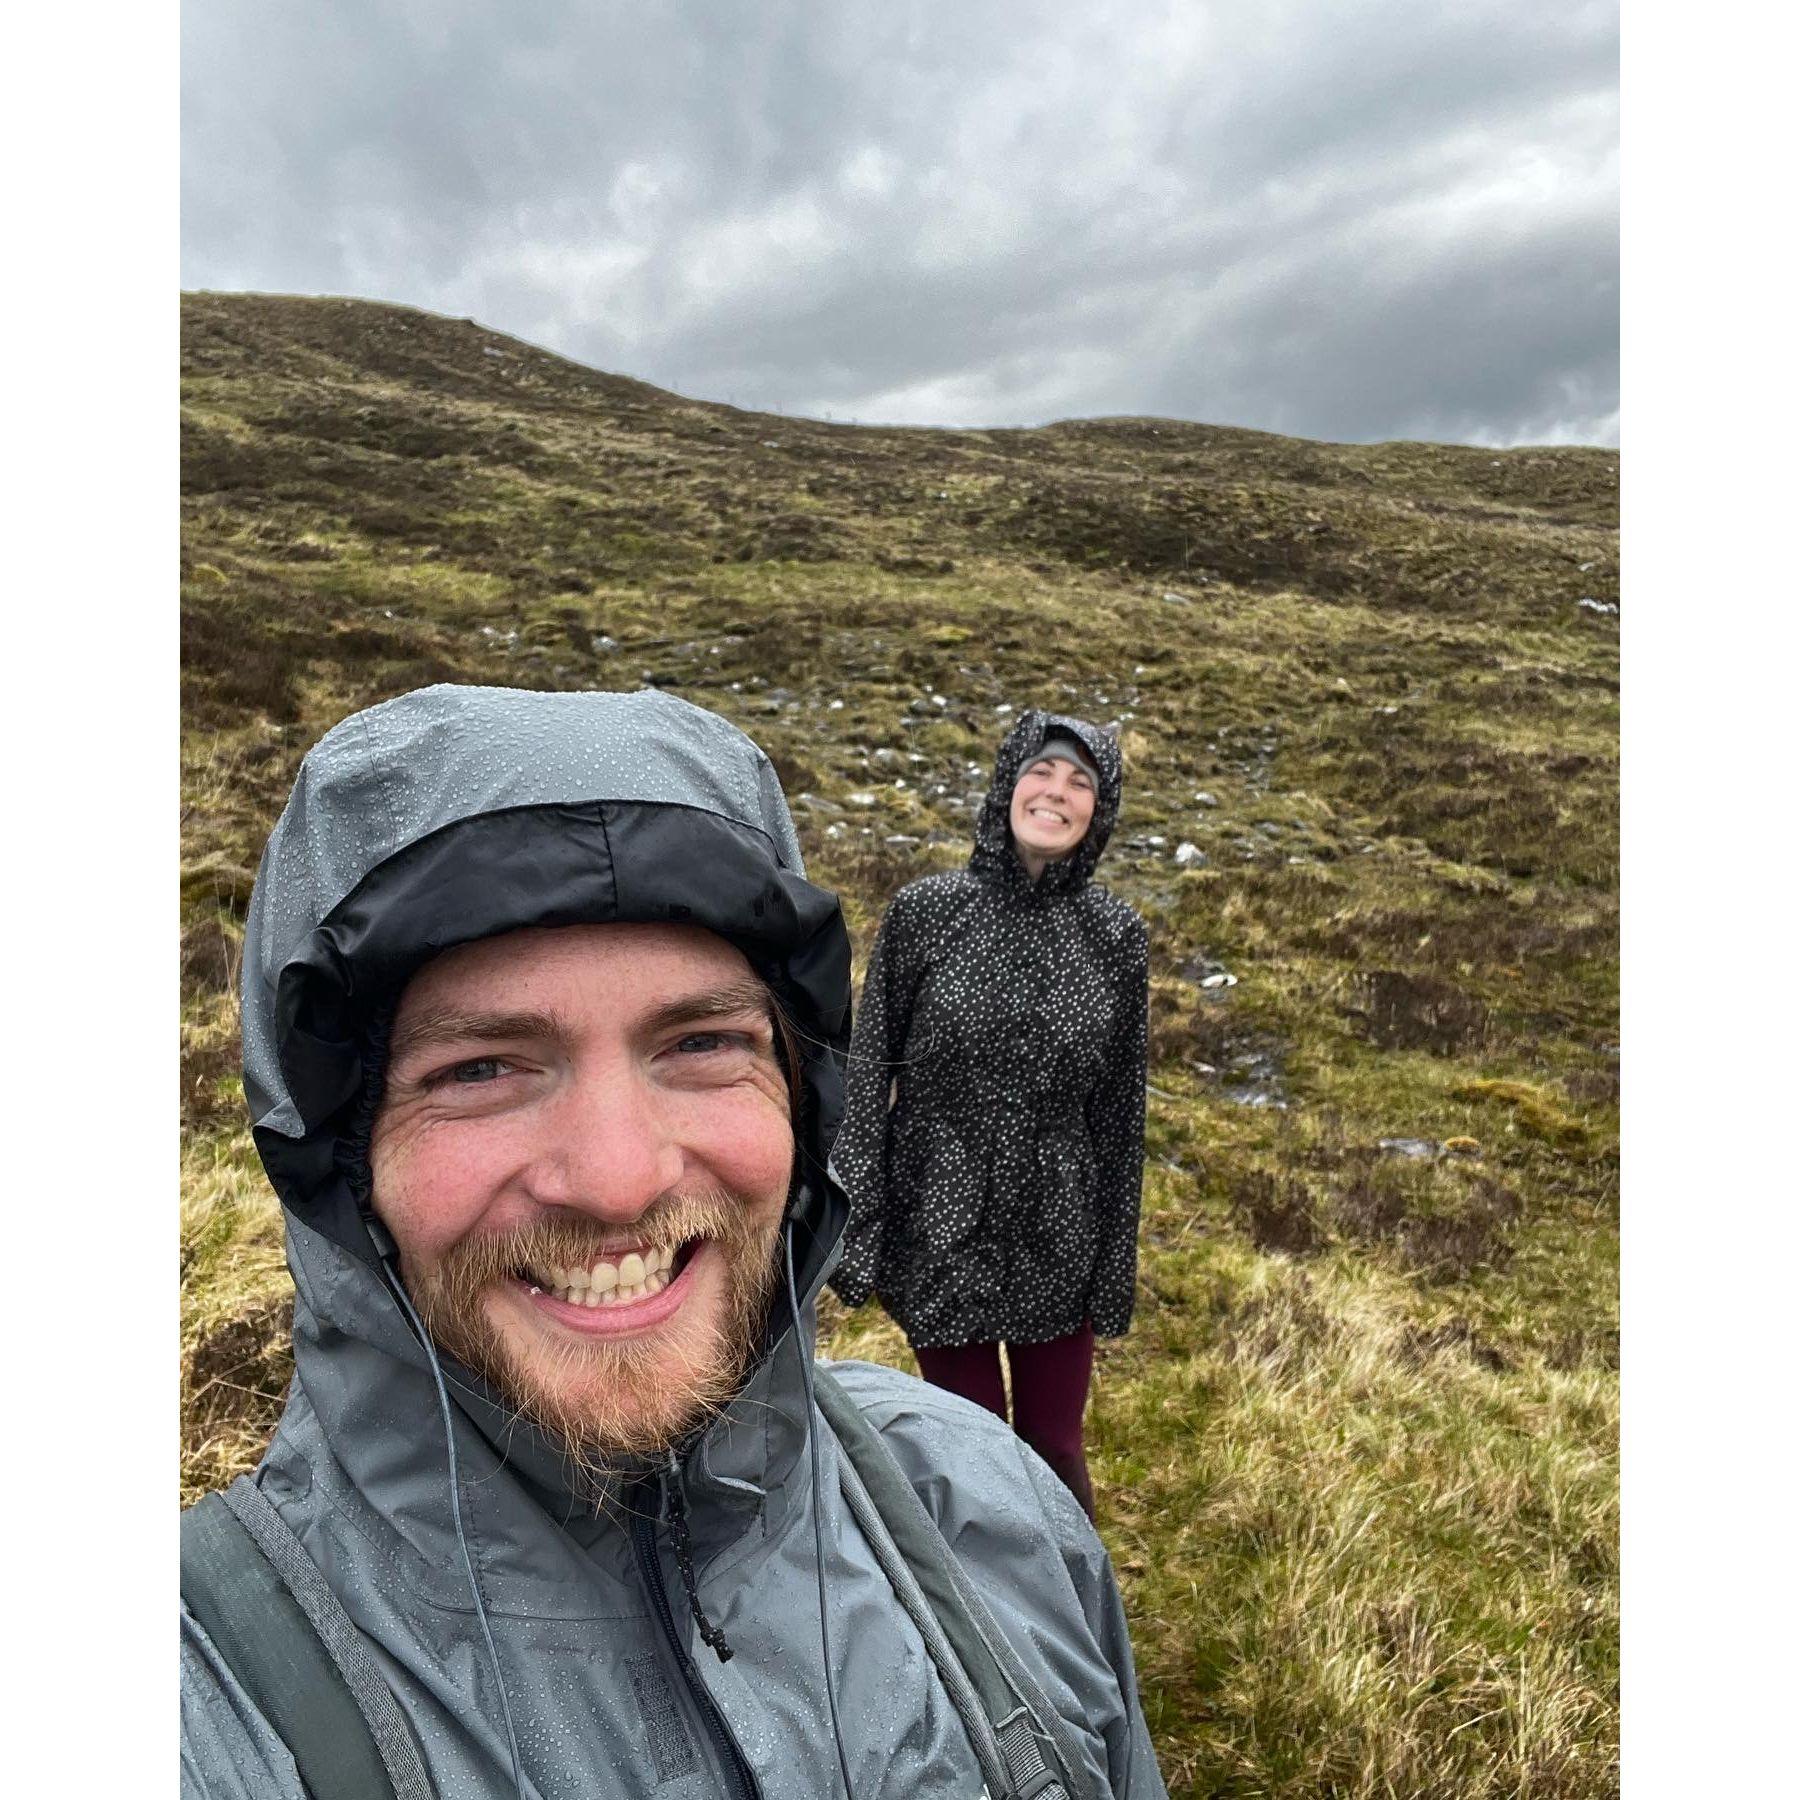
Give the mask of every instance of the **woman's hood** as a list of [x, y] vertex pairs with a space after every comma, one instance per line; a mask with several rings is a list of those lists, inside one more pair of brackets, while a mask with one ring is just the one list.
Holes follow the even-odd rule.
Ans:
[[[977, 822], [970, 868], [983, 878], [1028, 887], [1042, 894], [1078, 891], [1091, 880], [1116, 823], [1122, 798], [1123, 770], [1119, 744], [1114, 734], [1089, 721], [1031, 708], [1023, 714], [998, 749], [993, 776]], [[1086, 836], [1070, 855], [1048, 865], [1036, 883], [1031, 883], [1013, 848], [1009, 820], [1012, 793], [1022, 770], [1041, 753], [1047, 738], [1064, 735], [1079, 742], [1101, 774], [1093, 815]]]

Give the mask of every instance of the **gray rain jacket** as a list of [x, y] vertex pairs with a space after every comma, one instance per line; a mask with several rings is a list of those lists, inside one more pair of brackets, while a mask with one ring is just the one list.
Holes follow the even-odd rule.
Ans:
[[[564, 1483], [561, 1456], [467, 1371], [450, 1363], [464, 1540], [486, 1603], [530, 1796], [694, 1798], [754, 1791], [770, 1800], [821, 1800], [841, 1787], [821, 1660], [813, 1517], [821, 1519], [837, 1707], [855, 1800], [981, 1793], [980, 1773], [949, 1697], [841, 1497], [835, 1439], [807, 1410], [798, 1358], [812, 1355], [812, 1299], [833, 1263], [847, 1207], [823, 1165], [839, 1110], [849, 991], [848, 949], [835, 899], [806, 882], [791, 821], [767, 758], [724, 720], [658, 693], [556, 695], [438, 686], [348, 718], [314, 746], [265, 854], [247, 926], [243, 1001], [246, 1085], [259, 1149], [284, 1206], [295, 1299], [293, 1387], [257, 1481], [367, 1638], [444, 1800], [513, 1794], [504, 1712], [462, 1564], [436, 1392], [427, 1359], [383, 1281], [358, 1198], [376, 1072], [362, 1066], [363, 1021], [438, 949], [533, 923], [689, 919], [735, 942], [776, 990], [807, 1041], [791, 1221], [802, 1323], [777, 1302], [762, 1358], [738, 1397], [645, 1493], [641, 1523], [586, 1509]], [[997, 1418], [885, 1367], [841, 1363], [833, 1371], [873, 1423], [1075, 1742], [1097, 1792], [1148, 1800], [1165, 1794], [1141, 1716], [1123, 1611], [1104, 1549], [1058, 1480]], [[235, 1800], [301, 1800], [294, 1762], [186, 1609], [182, 1612], [183, 1793]], [[672, 1483], [688, 1509], [698, 1601], [735, 1651], [725, 1662], [698, 1640], [666, 1533]], [[821, 1484], [813, 1489], [806, 1434], [820, 1429]]]

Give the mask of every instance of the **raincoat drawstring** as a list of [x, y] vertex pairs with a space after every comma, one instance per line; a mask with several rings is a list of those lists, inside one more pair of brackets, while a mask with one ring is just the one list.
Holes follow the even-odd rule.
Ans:
[[667, 1493], [669, 1535], [685, 1594], [700, 1637], [714, 1651], [721, 1663], [730, 1661], [733, 1653], [722, 1630], [707, 1617], [698, 1598], [687, 1519], [687, 1507], [681, 1491], [679, 1462], [671, 1449], [664, 1474], [664, 1485]]

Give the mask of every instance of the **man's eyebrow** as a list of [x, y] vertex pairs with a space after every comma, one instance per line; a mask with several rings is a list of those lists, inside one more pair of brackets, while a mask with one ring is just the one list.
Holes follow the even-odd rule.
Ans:
[[487, 1042], [533, 1038], [563, 1040], [568, 1034], [567, 1023], [555, 1014], [539, 1011], [508, 1013], [475, 1013], [449, 1007], [429, 1009], [396, 1030], [390, 1046], [390, 1062], [448, 1043]]
[[[452, 1007], [441, 1007], [424, 1011], [395, 1031], [389, 1051], [392, 1063], [448, 1043], [482, 1043], [528, 1039], [565, 1041], [572, 1035], [569, 1023], [556, 1013], [529, 1010], [509, 1013], [472, 1012]], [[649, 1035], [694, 1022], [753, 1013], [772, 1022], [772, 999], [767, 989], [753, 979], [679, 996], [632, 1023], [634, 1032]]]
[[680, 1024], [753, 1013], [772, 1023], [772, 998], [766, 987], [753, 980], [742, 980], [721, 987], [684, 995], [664, 1004], [636, 1022], [635, 1030], [652, 1035]]

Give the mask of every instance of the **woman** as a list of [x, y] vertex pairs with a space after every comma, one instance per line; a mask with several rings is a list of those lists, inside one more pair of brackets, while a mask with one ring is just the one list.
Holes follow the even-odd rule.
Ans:
[[1002, 743], [966, 870], [914, 880], [895, 895], [876, 938], [853, 1035], [846, 1115], [832, 1155], [854, 1210], [834, 1288], [853, 1307], [875, 1293], [905, 1332], [926, 1378], [1007, 1416], [998, 1349], [1005, 1343], [1013, 1393], [1013, 1424], [1094, 1516], [1081, 1432], [1096, 1336], [1122, 1336], [1132, 1318], [1142, 1163], [1146, 1049], [1147, 931], [1134, 910], [1091, 880], [1119, 812], [1123, 765], [1115, 738], [1086, 721], [1029, 710]]

